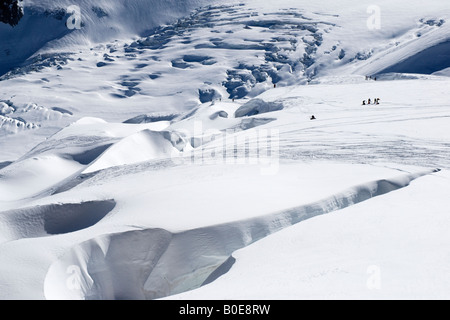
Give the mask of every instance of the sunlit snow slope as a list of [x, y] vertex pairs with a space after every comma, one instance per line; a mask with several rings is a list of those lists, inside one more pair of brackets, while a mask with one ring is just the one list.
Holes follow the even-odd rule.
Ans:
[[[450, 106], [449, 49], [450, 8], [446, 1], [377, 1], [289, 1], [165, 1], [29, 1], [24, 1], [25, 15], [16, 29], [1, 24], [0, 83], [0, 299], [218, 299], [449, 298], [448, 227], [450, 220], [445, 192], [449, 188]], [[73, 4], [80, 9], [80, 29], [66, 28]], [[379, 97], [380, 104], [366, 103]]]

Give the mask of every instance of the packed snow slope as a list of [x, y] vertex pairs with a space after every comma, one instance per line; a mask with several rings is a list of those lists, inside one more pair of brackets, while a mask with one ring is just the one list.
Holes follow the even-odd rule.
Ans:
[[[450, 186], [450, 87], [448, 50], [450, 11], [447, 1], [378, 1], [377, 6], [369, 1], [268, 1], [253, 0], [222, 3], [206, 1], [30, 1], [25, 1], [25, 17], [15, 29], [0, 25], [0, 35], [5, 41], [0, 54], [0, 65], [6, 68], [0, 80], [0, 299], [449, 299], [449, 205], [446, 193]], [[67, 29], [72, 4], [81, 9], [80, 29]]]
[[448, 251], [442, 250], [448, 240], [448, 208], [450, 204], [447, 195], [449, 174], [428, 177], [419, 183], [415, 183], [406, 189], [366, 203], [303, 222], [293, 227], [284, 230], [253, 245], [234, 253], [226, 266], [230, 271], [215, 281], [197, 290], [174, 296], [169, 299], [206, 299], [210, 298], [226, 300], [266, 299], [271, 298], [291, 300], [352, 299], [397, 299], [401, 300], [448, 299], [449, 278], [444, 275], [448, 272]]
[[[400, 2], [379, 1], [375, 7], [370, 1], [321, 1], [317, 2], [284, 0], [278, 4], [254, 0], [244, 1], [221, 2], [140, 0], [128, 1], [24, 1], [25, 15], [16, 28], [0, 24], [0, 36], [2, 43], [0, 62], [7, 66], [0, 82], [0, 101], [5, 108], [0, 109], [0, 135], [8, 137], [4, 141], [20, 141], [0, 155], [0, 161], [13, 161], [50, 135], [71, 123], [86, 116], [98, 117], [107, 121], [120, 122], [142, 115], [171, 117], [193, 109], [201, 103], [222, 99], [252, 98], [273, 87], [307, 83], [320, 76], [371, 75], [384, 72], [431, 73], [448, 72], [449, 6], [444, 0], [425, 4], [420, 1]], [[80, 29], [67, 29], [74, 12], [67, 9], [72, 5], [79, 6]]]

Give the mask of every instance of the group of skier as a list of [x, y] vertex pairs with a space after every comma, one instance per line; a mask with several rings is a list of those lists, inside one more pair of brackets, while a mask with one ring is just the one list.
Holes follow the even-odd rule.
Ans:
[[380, 103], [380, 98], [376, 98], [372, 101], [370, 98], [367, 100], [367, 104], [365, 99], [364, 101], [363, 99], [363, 101], [362, 105], [379, 105]]

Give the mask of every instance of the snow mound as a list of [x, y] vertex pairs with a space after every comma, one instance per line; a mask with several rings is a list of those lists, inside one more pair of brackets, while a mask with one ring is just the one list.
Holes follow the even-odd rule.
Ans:
[[[406, 187], [416, 179], [433, 173], [440, 170], [429, 170], [421, 172], [406, 174], [390, 179], [384, 179], [363, 184], [313, 203], [255, 218], [173, 233], [163, 229], [151, 229], [130, 231], [106, 235], [92, 239], [74, 247], [63, 257], [51, 266], [45, 280], [45, 294], [47, 299], [157, 299], [194, 289], [211, 282], [229, 270], [230, 258], [232, 253], [285, 228], [314, 217], [330, 213]], [[67, 270], [75, 268], [77, 278], [78, 288], [68, 287], [62, 279], [67, 278]]]
[[56, 120], [60, 119], [64, 116], [72, 116], [73, 114], [72, 112], [63, 108], [55, 107], [51, 108], [43, 107], [45, 106], [40, 106], [34, 103], [29, 104], [25, 109], [24, 107], [23, 113], [28, 113], [30, 117], [31, 116], [39, 121], [50, 120]]
[[78, 163], [57, 154], [47, 153], [49, 154], [41, 154], [17, 161], [7, 166], [0, 170], [0, 201], [10, 201], [23, 199], [34, 196], [53, 186], [55, 184], [80, 170], [83, 167]]
[[5, 102], [0, 102], [0, 115], [7, 115], [15, 112], [15, 109], [10, 102], [9, 104]]
[[112, 167], [116, 166], [127, 165], [161, 158], [165, 158], [177, 155], [179, 154], [179, 150], [175, 148], [173, 142], [170, 140], [171, 136], [163, 132], [157, 132], [149, 130], [144, 130], [123, 139], [112, 146], [106, 151], [82, 173], [90, 173]]
[[48, 192], [52, 193], [52, 189], [84, 170], [90, 172], [116, 165], [128, 164], [171, 155], [171, 152], [180, 152], [175, 147], [182, 149], [183, 145], [179, 136], [165, 132], [156, 132], [149, 129], [164, 129], [169, 124], [163, 121], [154, 123], [128, 125], [119, 123], [108, 123], [98, 118], [83, 118], [53, 135], [37, 145], [19, 159], [0, 169], [0, 201], [10, 201], [23, 199], [34, 196], [42, 192]]
[[54, 204], [14, 210], [2, 212], [0, 216], [0, 223], [3, 227], [0, 242], [10, 241], [27, 238], [33, 238], [70, 233], [82, 230], [91, 227], [100, 221], [109, 213], [113, 210], [116, 204], [112, 199], [105, 201], [95, 201], [76, 203]]
[[256, 115], [266, 113], [283, 110], [284, 107], [282, 103], [274, 102], [267, 102], [261, 99], [253, 99], [241, 106], [235, 113], [235, 117], [237, 118]]
[[173, 114], [165, 115], [149, 115], [143, 114], [145, 115], [139, 115], [123, 122], [123, 123], [128, 124], [139, 124], [148, 123], [161, 122], [165, 121], [169, 122], [176, 118], [178, 115]]
[[31, 130], [39, 128], [40, 126], [39, 124], [28, 122], [22, 118], [14, 118], [7, 116], [0, 115], [0, 130], [7, 133], [16, 133], [21, 132], [25, 130]]

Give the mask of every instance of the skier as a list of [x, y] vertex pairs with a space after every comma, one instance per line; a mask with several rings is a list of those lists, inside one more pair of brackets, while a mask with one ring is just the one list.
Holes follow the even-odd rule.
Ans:
[[363, 100], [363, 101], [362, 105], [365, 106], [366, 104], [366, 100]]
[[368, 102], [369, 106], [371, 103], [371, 99], [369, 97]]
[[311, 120], [316, 120], [316, 118], [313, 114], [311, 117]]

